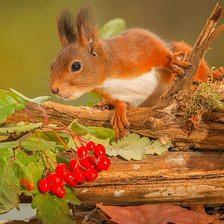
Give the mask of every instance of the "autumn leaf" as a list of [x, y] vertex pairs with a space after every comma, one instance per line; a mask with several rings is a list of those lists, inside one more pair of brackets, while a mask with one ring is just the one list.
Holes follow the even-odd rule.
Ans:
[[169, 223], [178, 224], [217, 224], [221, 223], [217, 221], [215, 217], [205, 214], [203, 214], [183, 208], [178, 206], [167, 204], [155, 204], [151, 205], [133, 206], [120, 207], [118, 206], [105, 206], [101, 204], [95, 205], [102, 210], [106, 215], [110, 217], [110, 221], [114, 223], [121, 224], [127, 223], [130, 224], [165, 224]]

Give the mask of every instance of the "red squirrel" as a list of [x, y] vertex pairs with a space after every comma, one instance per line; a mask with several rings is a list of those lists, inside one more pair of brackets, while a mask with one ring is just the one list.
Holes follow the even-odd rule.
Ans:
[[[64, 99], [74, 100], [89, 91], [93, 91], [101, 95], [105, 102], [113, 106], [115, 110], [113, 116], [111, 123], [115, 131], [116, 138], [120, 138], [127, 134], [126, 128], [130, 125], [126, 116], [126, 111], [128, 107], [137, 106], [152, 106], [164, 93], [171, 82], [175, 74], [181, 75], [183, 72], [182, 67], [187, 67], [190, 65], [182, 60], [180, 54], [188, 54], [192, 48], [183, 42], [175, 42], [168, 44], [163, 41], [156, 35], [146, 30], [137, 28], [130, 29], [112, 38], [104, 40], [100, 39], [97, 27], [91, 12], [88, 8], [81, 8], [77, 14], [76, 19], [67, 11], [63, 11], [59, 16], [57, 22], [59, 36], [63, 48], [59, 53], [56, 59], [51, 66], [51, 91]], [[202, 60], [194, 80], [206, 81], [210, 72], [210, 69], [204, 60]], [[224, 73], [224, 69], [221, 67], [213, 72], [214, 76], [218, 77]]]

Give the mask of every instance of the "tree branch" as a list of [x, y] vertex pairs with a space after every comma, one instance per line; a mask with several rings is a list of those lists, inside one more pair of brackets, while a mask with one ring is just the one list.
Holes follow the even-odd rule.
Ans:
[[181, 90], [185, 91], [184, 90], [189, 88], [192, 84], [192, 82], [196, 73], [201, 60], [202, 60], [210, 46], [213, 40], [217, 37], [220, 32], [224, 30], [224, 25], [220, 26], [217, 30], [215, 28], [220, 18], [224, 8], [222, 7], [217, 3], [211, 15], [208, 19], [202, 31], [194, 45], [192, 49], [192, 51], [186, 60], [193, 66], [189, 69], [185, 69], [185, 72], [184, 77], [180, 77], [176, 76], [170, 86], [166, 95], [162, 98], [160, 102], [158, 102], [158, 108], [164, 108], [173, 103], [174, 103], [175, 99], [172, 97], [176, 94]]
[[[131, 124], [130, 129], [131, 131], [145, 136], [159, 139], [163, 141], [172, 141], [177, 146], [188, 148], [213, 149], [217, 149], [224, 150], [224, 127], [223, 112], [219, 112], [207, 113], [204, 120], [202, 120], [198, 129], [189, 134], [188, 132], [184, 130], [185, 125], [185, 121], [183, 118], [183, 114], [179, 112], [172, 115], [167, 111], [163, 110], [153, 110], [149, 108], [136, 108], [128, 111], [127, 115]], [[69, 124], [73, 119], [77, 119], [82, 124], [88, 126], [100, 126], [111, 127], [110, 122], [112, 115], [112, 111], [101, 111], [85, 107], [76, 107], [50, 102], [43, 103], [42, 110], [39, 105], [33, 104], [28, 104], [25, 110], [17, 112], [8, 119], [5, 123], [17, 123], [22, 121], [35, 122], [44, 122], [47, 114], [49, 120], [53, 122], [58, 120], [65, 124]], [[42, 113], [44, 109], [45, 113]]]

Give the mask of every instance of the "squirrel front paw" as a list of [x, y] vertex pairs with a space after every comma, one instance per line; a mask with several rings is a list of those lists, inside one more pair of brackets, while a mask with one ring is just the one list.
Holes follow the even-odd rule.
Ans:
[[114, 108], [114, 106], [113, 105], [106, 102], [107, 101], [102, 100], [102, 101], [94, 105], [93, 108], [99, 110], [103, 111], [106, 110], [110, 110]]
[[217, 69], [212, 70], [212, 75], [215, 81], [224, 81], [224, 67], [220, 67]]
[[174, 53], [170, 59], [170, 61], [168, 67], [169, 70], [174, 73], [181, 76], [182, 74], [183, 76], [184, 72], [183, 68], [187, 69], [191, 67], [190, 63], [186, 61], [186, 54], [182, 52], [178, 52]]
[[126, 104], [123, 102], [116, 106], [111, 122], [111, 124], [113, 128], [115, 131], [115, 137], [116, 139], [120, 139], [127, 135], [128, 133], [126, 129], [129, 127], [129, 123], [127, 118], [126, 115]]

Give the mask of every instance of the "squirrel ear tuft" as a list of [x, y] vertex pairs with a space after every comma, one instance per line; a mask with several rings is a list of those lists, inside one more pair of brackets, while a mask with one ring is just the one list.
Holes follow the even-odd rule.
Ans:
[[62, 45], [63, 48], [72, 42], [77, 40], [77, 35], [76, 28], [73, 16], [72, 15], [69, 10], [65, 10], [61, 12], [58, 18], [57, 23], [59, 37]]
[[90, 44], [94, 46], [98, 41], [98, 32], [95, 23], [95, 19], [93, 14], [91, 8], [87, 7], [83, 7], [78, 11], [76, 21], [77, 28], [78, 38], [79, 43], [83, 46], [86, 47]]

